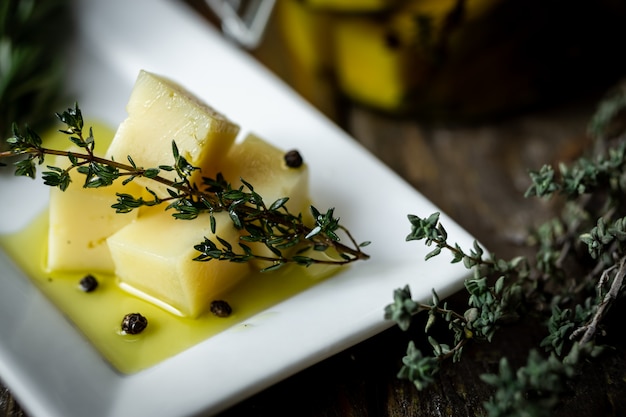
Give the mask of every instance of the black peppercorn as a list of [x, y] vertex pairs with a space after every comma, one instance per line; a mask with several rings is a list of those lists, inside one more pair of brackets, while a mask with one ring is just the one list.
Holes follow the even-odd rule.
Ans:
[[88, 274], [81, 279], [79, 283], [80, 289], [85, 292], [90, 292], [94, 291], [97, 287], [98, 286], [98, 282], [96, 278], [92, 275]]
[[291, 150], [285, 154], [284, 159], [287, 166], [291, 168], [296, 168], [300, 167], [303, 163], [303, 159], [299, 152], [296, 150]]
[[121, 323], [122, 331], [126, 334], [139, 334], [147, 327], [148, 323], [147, 319], [139, 313], [132, 313], [125, 315]]
[[220, 300], [216, 300], [211, 302], [210, 309], [211, 313], [218, 317], [228, 317], [232, 313], [232, 309], [230, 305], [226, 301]]

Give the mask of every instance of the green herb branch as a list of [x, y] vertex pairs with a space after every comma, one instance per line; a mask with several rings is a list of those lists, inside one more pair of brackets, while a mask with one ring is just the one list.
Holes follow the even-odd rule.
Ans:
[[[289, 197], [280, 198], [268, 206], [260, 195], [254, 191], [253, 185], [242, 180], [243, 186], [234, 189], [219, 173], [215, 179], [203, 178], [201, 186], [191, 182], [190, 175], [199, 168], [191, 165], [180, 153], [176, 144], [172, 143], [173, 164], [149, 168], [138, 167], [129, 155], [127, 164], [94, 155], [95, 140], [91, 129], [84, 135], [84, 121], [78, 104], [56, 117], [68, 127], [60, 131], [67, 135], [70, 141], [82, 151], [78, 152], [47, 148], [42, 145], [42, 139], [35, 131], [27, 127], [22, 131], [14, 123], [12, 137], [8, 139], [9, 150], [0, 153], [0, 159], [19, 156], [26, 156], [15, 163], [15, 175], [36, 178], [37, 166], [43, 164], [46, 156], [65, 156], [71, 164], [67, 167], [47, 166], [48, 170], [42, 173], [44, 184], [66, 190], [72, 182], [70, 172], [75, 170], [84, 176], [83, 187], [92, 188], [106, 187], [119, 180], [126, 184], [141, 176], [168, 187], [168, 197], [160, 197], [148, 188], [151, 197], [146, 199], [125, 193], [117, 193], [117, 201], [112, 207], [118, 213], [127, 213], [145, 206], [165, 205], [165, 210], [172, 210], [174, 218], [185, 220], [194, 220], [202, 213], [209, 213], [212, 231], [216, 230], [215, 212], [227, 212], [235, 227], [243, 231], [240, 241], [235, 245], [217, 236], [215, 241], [206, 238], [193, 247], [199, 252], [195, 261], [225, 260], [236, 262], [247, 262], [253, 260], [267, 261], [270, 265], [262, 271], [274, 270], [290, 263], [306, 266], [317, 264], [342, 265], [369, 258], [361, 249], [369, 242], [358, 244], [347, 229], [339, 223], [332, 208], [323, 213], [312, 206], [313, 226], [306, 225], [301, 214], [295, 215], [289, 212], [285, 205]], [[251, 242], [258, 242], [271, 251], [270, 256], [253, 252]], [[177, 176], [174, 181], [159, 175], [161, 171], [175, 171]], [[344, 245], [338, 234], [343, 232], [349, 242]], [[311, 254], [325, 252], [330, 256], [320, 257]]]
[[[444, 249], [452, 254], [452, 263], [461, 263], [468, 269], [473, 270], [473, 276], [465, 280], [465, 287], [469, 294], [468, 309], [461, 313], [449, 309], [445, 302], [441, 308], [438, 294], [433, 290], [432, 303], [426, 304], [412, 300], [410, 290], [408, 286], [394, 292], [394, 302], [385, 308], [385, 318], [396, 321], [401, 329], [408, 330], [415, 314], [424, 311], [428, 311], [428, 319], [424, 330], [426, 334], [437, 320], [444, 320], [453, 335], [454, 347], [439, 343], [434, 337], [428, 335], [428, 341], [432, 347], [434, 360], [425, 359], [421, 352], [417, 353], [414, 343], [409, 344], [399, 377], [411, 380], [419, 390], [426, 388], [431, 381], [431, 376], [439, 371], [441, 362], [449, 358], [456, 362], [461, 359], [463, 349], [470, 340], [490, 341], [501, 324], [518, 317], [524, 297], [522, 284], [516, 282], [505, 285], [515, 277], [521, 279], [529, 275], [528, 264], [522, 256], [509, 261], [485, 256], [485, 250], [475, 241], [472, 248], [468, 251], [463, 250], [458, 244], [449, 244], [447, 231], [439, 221], [440, 213], [434, 213], [424, 219], [413, 215], [408, 216], [412, 229], [406, 241], [423, 240], [427, 246], [436, 246], [425, 257], [426, 261], [441, 254]], [[489, 285], [488, 280], [494, 276], [498, 277], [494, 285]]]
[[[581, 364], [598, 356], [607, 350], [605, 334], [608, 330], [606, 320], [611, 307], [624, 296], [626, 268], [626, 129], [622, 119], [626, 108], [626, 87], [621, 87], [601, 103], [591, 122], [589, 131], [594, 140], [593, 154], [582, 157], [568, 165], [562, 163], [556, 168], [547, 165], [530, 173], [531, 184], [525, 196], [552, 199], [562, 208], [558, 215], [533, 230], [529, 236], [529, 242], [536, 250], [533, 256], [520, 256], [506, 261], [485, 252], [476, 241], [468, 251], [448, 241], [448, 235], [436, 212], [424, 218], [408, 215], [411, 229], [406, 241], [421, 241], [432, 250], [425, 255], [426, 260], [448, 251], [452, 256], [452, 262], [462, 264], [469, 272], [464, 285], [468, 295], [466, 311], [456, 312], [441, 304], [435, 290], [430, 304], [412, 300], [409, 286], [395, 290], [393, 302], [385, 308], [385, 317], [396, 322], [403, 331], [409, 330], [417, 314], [429, 314], [423, 334], [432, 348], [432, 352], [421, 352], [413, 341], [409, 342], [397, 377], [409, 380], [421, 391], [436, 381], [436, 375], [446, 359], [461, 360], [463, 350], [471, 342], [490, 342], [497, 331], [512, 320], [524, 318], [545, 323], [545, 336], [537, 348], [529, 351], [526, 364], [517, 369], [511, 368], [505, 352], [496, 373], [481, 375], [482, 381], [492, 386], [496, 393], [484, 405], [487, 416], [550, 416], [567, 391], [569, 381], [580, 376]], [[438, 342], [428, 333], [436, 319], [447, 324], [454, 343], [450, 346]]]

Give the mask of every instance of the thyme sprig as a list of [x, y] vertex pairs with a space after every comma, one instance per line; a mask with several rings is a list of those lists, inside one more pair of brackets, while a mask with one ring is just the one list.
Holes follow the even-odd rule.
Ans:
[[[426, 310], [429, 316], [424, 330], [426, 334], [437, 320], [444, 320], [452, 334], [454, 343], [453, 347], [440, 343], [433, 336], [428, 336], [428, 340], [433, 350], [432, 355], [436, 360], [425, 360], [421, 354], [416, 353], [414, 344], [409, 345], [398, 377], [410, 379], [418, 389], [425, 389], [431, 381], [429, 377], [425, 379], [417, 376], [433, 375], [440, 370], [441, 361], [451, 358], [456, 362], [461, 359], [463, 349], [470, 340], [491, 341], [500, 325], [518, 317], [521, 312], [524, 295], [524, 287], [519, 283], [530, 275], [529, 265], [524, 257], [518, 257], [508, 262], [493, 255], [488, 256], [476, 240], [470, 250], [464, 250], [457, 244], [449, 244], [447, 231], [440, 222], [440, 213], [434, 213], [424, 219], [412, 214], [408, 216], [411, 226], [411, 233], [407, 236], [406, 241], [423, 240], [426, 246], [436, 246], [424, 258], [428, 260], [441, 254], [444, 249], [452, 254], [452, 263], [461, 263], [468, 269], [473, 270], [473, 276], [465, 280], [464, 284], [469, 296], [467, 309], [461, 313], [450, 310], [445, 302], [441, 308], [439, 297], [434, 289], [431, 303], [426, 304], [412, 300], [410, 290], [408, 286], [394, 292], [394, 302], [385, 307], [385, 318], [394, 320], [402, 330], [408, 330], [415, 314]], [[425, 369], [416, 374], [412, 369], [424, 367], [426, 363], [430, 367], [427, 373]], [[489, 280], [494, 277], [498, 277], [493, 285], [489, 285]]]
[[[94, 155], [95, 139], [91, 128], [85, 133], [84, 121], [79, 105], [74, 106], [56, 116], [67, 127], [61, 130], [80, 151], [52, 149], [43, 146], [41, 137], [32, 129], [27, 126], [21, 131], [15, 123], [12, 128], [13, 136], [8, 139], [9, 151], [0, 152], [0, 158], [20, 156], [25, 157], [15, 162], [15, 175], [36, 178], [37, 167], [44, 164], [46, 156], [64, 156], [71, 164], [67, 167], [49, 166], [42, 174], [44, 184], [66, 190], [72, 182], [71, 172], [75, 170], [84, 176], [83, 187], [96, 188], [109, 186], [119, 180], [125, 185], [139, 177], [147, 178], [167, 187], [168, 196], [162, 197], [148, 188], [151, 197], [146, 198], [125, 193], [117, 193], [117, 202], [111, 206], [118, 213], [127, 213], [142, 207], [163, 204], [166, 210], [171, 210], [173, 217], [183, 220], [194, 220], [202, 213], [209, 213], [212, 232], [216, 230], [215, 212], [227, 212], [234, 226], [242, 232], [240, 242], [228, 242], [217, 235], [214, 241], [206, 237], [193, 247], [199, 252], [195, 261], [225, 260], [234, 262], [265, 261], [270, 264], [263, 271], [273, 270], [288, 264], [308, 266], [315, 264], [345, 265], [355, 261], [368, 259], [368, 255], [360, 249], [369, 242], [358, 243], [335, 216], [333, 207], [324, 213], [311, 205], [313, 225], [307, 225], [302, 214], [291, 214], [285, 205], [289, 197], [283, 197], [267, 205], [262, 196], [255, 191], [253, 185], [242, 179], [243, 185], [235, 189], [220, 173], [215, 179], [203, 177], [201, 185], [191, 181], [191, 174], [200, 168], [191, 165], [180, 153], [176, 143], [172, 142], [173, 164], [146, 168], [137, 166], [131, 156], [127, 157], [127, 164]], [[254, 252], [252, 242], [259, 243], [270, 251], [270, 255]], [[172, 180], [160, 175], [161, 171], [176, 172], [176, 177]], [[314, 256], [318, 252], [331, 252], [337, 256]], [[344, 244], [338, 234], [343, 233], [348, 239], [348, 243]]]
[[[559, 215], [536, 228], [529, 236], [529, 240], [536, 250], [534, 256], [521, 256], [505, 261], [484, 250], [476, 241], [468, 251], [449, 241], [446, 230], [439, 222], [439, 212], [423, 218], [409, 214], [411, 232], [406, 239], [422, 241], [429, 247], [434, 247], [426, 256], [427, 260], [446, 251], [452, 253], [452, 263], [461, 263], [470, 273], [464, 284], [468, 295], [467, 310], [456, 313], [440, 302], [434, 290], [432, 302], [424, 303], [412, 299], [409, 286], [394, 291], [394, 301], [385, 308], [385, 317], [396, 322], [402, 330], [408, 330], [417, 314], [429, 314], [424, 332], [433, 352], [421, 352], [413, 341], [409, 342], [398, 377], [412, 382], [418, 389], [423, 390], [436, 381], [436, 375], [446, 359], [460, 360], [464, 348], [471, 342], [490, 342], [495, 333], [510, 320], [523, 317], [546, 323], [545, 336], [537, 348], [530, 351], [525, 365], [516, 370], [512, 369], [506, 357], [502, 358], [497, 373], [481, 375], [481, 379], [495, 389], [493, 397], [483, 405], [488, 416], [549, 416], [567, 391], [567, 382], [578, 376], [582, 362], [596, 357], [606, 350], [606, 318], [611, 307], [623, 297], [625, 291], [626, 261], [626, 126], [623, 122], [626, 106], [626, 86], [622, 86], [601, 103], [590, 124], [589, 131], [594, 140], [593, 155], [583, 156], [569, 165], [560, 164], [557, 169], [548, 165], [530, 173], [531, 185], [525, 193], [526, 197], [561, 199], [562, 210]], [[445, 321], [453, 337], [453, 346], [438, 343], [428, 332], [435, 319]]]
[[[412, 299], [409, 285], [394, 292], [394, 302], [385, 307], [385, 318], [395, 321], [402, 330], [408, 330], [416, 314], [427, 311], [428, 317], [424, 331], [433, 352], [428, 356], [418, 349], [413, 341], [409, 342], [398, 377], [412, 382], [417, 389], [423, 390], [433, 383], [444, 361], [451, 358], [455, 362], [461, 360], [464, 347], [471, 341], [490, 342], [500, 327], [526, 313], [530, 306], [530, 300], [539, 294], [535, 280], [542, 275], [534, 272], [527, 258], [517, 257], [509, 261], [496, 258], [492, 254], [488, 257], [476, 241], [469, 251], [447, 242], [447, 233], [439, 221], [439, 212], [426, 217], [408, 216], [413, 228], [406, 240], [424, 240], [427, 246], [436, 245], [435, 249], [426, 255], [426, 260], [439, 255], [444, 248], [452, 253], [452, 263], [461, 263], [473, 272], [473, 276], [464, 282], [468, 295], [468, 307], [462, 314], [448, 308], [447, 303], [441, 303], [434, 289], [431, 303], [421, 303]], [[555, 297], [551, 315], [548, 320], [548, 333], [540, 345], [550, 354], [544, 358], [535, 350], [530, 351], [527, 364], [515, 372], [511, 369], [505, 356], [501, 361], [499, 373], [482, 375], [481, 379], [496, 388], [495, 396], [484, 405], [490, 417], [515, 415], [520, 409], [532, 416], [549, 416], [564, 388], [567, 380], [574, 377], [582, 359], [599, 356], [604, 347], [596, 345], [597, 330], [608, 309], [623, 291], [626, 272], [626, 258], [622, 258], [618, 266], [612, 266], [602, 271], [596, 295], [587, 298], [573, 310], [560, 308], [560, 298]], [[437, 320], [444, 320], [453, 336], [454, 346], [439, 342], [427, 332]], [[609, 290], [604, 289], [610, 280]], [[493, 285], [488, 284], [497, 276]]]

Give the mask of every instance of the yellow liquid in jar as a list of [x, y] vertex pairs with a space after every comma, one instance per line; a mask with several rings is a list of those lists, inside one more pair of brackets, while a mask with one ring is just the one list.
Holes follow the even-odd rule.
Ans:
[[[245, 321], [254, 315], [320, 282], [327, 272], [321, 272], [321, 276], [314, 278], [312, 272], [302, 273], [302, 267], [290, 266], [268, 273], [253, 273], [223, 298], [231, 305], [233, 312], [229, 317], [220, 318], [208, 313], [194, 319], [176, 316], [149, 302], [128, 293], [121, 289], [115, 276], [103, 274], [94, 274], [99, 284], [95, 291], [87, 293], [78, 288], [80, 279], [90, 272], [47, 272], [45, 268], [47, 245], [48, 219], [47, 212], [37, 217], [27, 228], [16, 233], [0, 237], [0, 245], [32, 281], [84, 335], [113, 367], [123, 373], [129, 374], [143, 370], [182, 352], [187, 349], [228, 328], [235, 326], [246, 326]], [[121, 334], [121, 321], [127, 313], [140, 313], [148, 319], [148, 327], [138, 335]], [[109, 136], [109, 141], [112, 134], [99, 124], [98, 129]], [[105, 135], [100, 133], [95, 135], [97, 144]], [[44, 142], [48, 147], [50, 142]]]

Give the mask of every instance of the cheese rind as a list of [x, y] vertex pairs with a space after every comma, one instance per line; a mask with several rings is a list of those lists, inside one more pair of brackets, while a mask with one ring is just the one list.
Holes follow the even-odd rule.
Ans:
[[227, 213], [215, 213], [216, 221], [216, 234], [211, 233], [209, 214], [202, 214], [194, 220], [176, 220], [170, 212], [158, 207], [142, 212], [138, 219], [107, 239], [108, 244], [116, 267], [115, 273], [125, 288], [130, 288], [164, 304], [172, 311], [184, 316], [195, 317], [207, 311], [211, 302], [234, 286], [250, 271], [247, 264], [213, 260], [202, 262], [193, 260], [199, 253], [193, 248], [207, 237], [216, 242], [216, 235], [236, 245], [239, 235]]
[[[195, 171], [191, 181], [196, 181], [202, 176], [214, 176], [215, 168], [233, 143], [239, 131], [239, 126], [234, 123], [176, 83], [172, 81], [146, 71], [140, 71], [127, 105], [128, 117], [121, 123], [107, 152], [108, 156], [125, 163], [129, 155], [137, 165], [144, 168], [154, 168], [164, 164], [174, 164], [172, 142], [175, 142], [180, 153], [191, 165], [202, 168], [202, 172]], [[137, 178], [137, 182], [148, 187], [161, 196], [167, 196], [166, 188], [147, 179]], [[160, 175], [171, 180], [176, 180], [177, 175], [175, 171], [161, 171]]]

